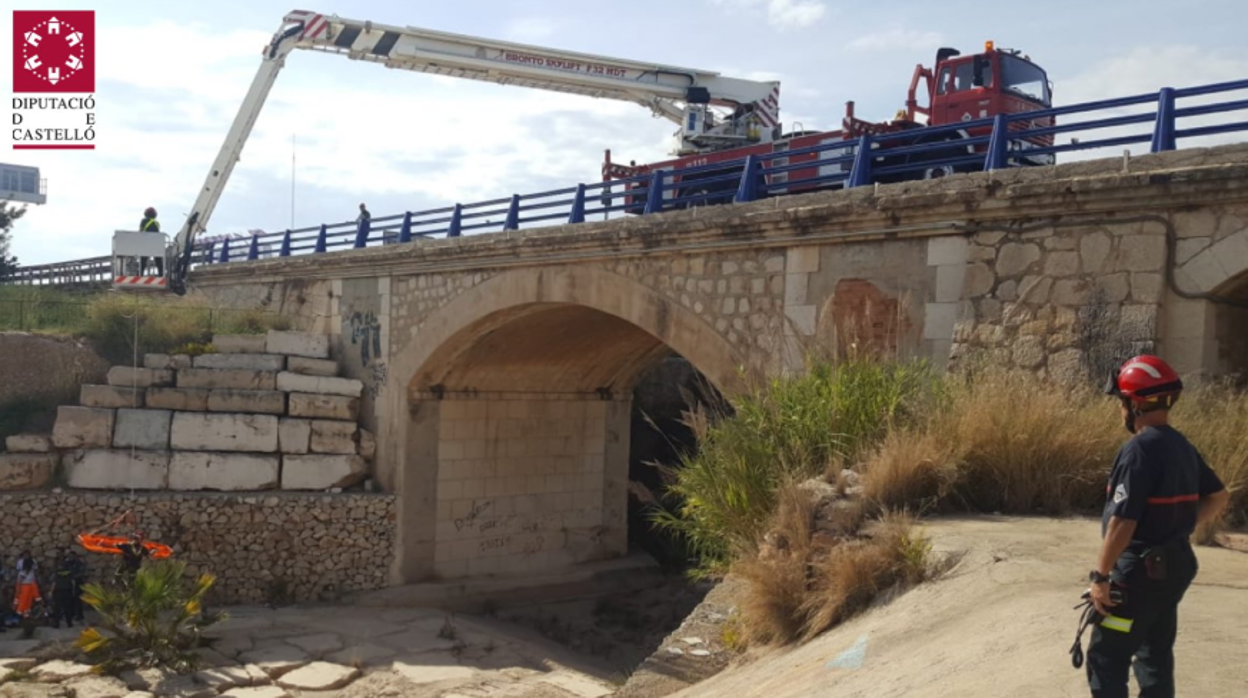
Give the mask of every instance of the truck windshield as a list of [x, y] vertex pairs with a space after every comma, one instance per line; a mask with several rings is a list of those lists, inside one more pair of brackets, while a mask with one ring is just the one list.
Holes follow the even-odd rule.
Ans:
[[1043, 70], [1031, 63], [1010, 55], [1001, 55], [1000, 60], [1002, 79], [1002, 88], [1017, 95], [1040, 103], [1046, 106], [1050, 106], [1050, 96], [1047, 79]]

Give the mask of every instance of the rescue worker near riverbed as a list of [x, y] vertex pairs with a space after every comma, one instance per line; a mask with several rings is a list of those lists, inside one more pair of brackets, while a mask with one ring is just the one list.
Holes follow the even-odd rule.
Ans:
[[[1132, 658], [1141, 698], [1171, 698], [1175, 695], [1173, 650], [1177, 628], [1177, 608], [1199, 567], [1189, 538], [1198, 526], [1215, 520], [1230, 498], [1222, 483], [1187, 439], [1168, 423], [1170, 410], [1184, 387], [1177, 373], [1157, 356], [1141, 355], [1127, 361], [1111, 375], [1105, 393], [1119, 398], [1125, 427], [1134, 435], [1119, 451], [1110, 474], [1102, 526], [1103, 543], [1097, 565], [1089, 574], [1092, 601], [1101, 618], [1094, 627], [1087, 657], [1088, 680], [1094, 698], [1126, 698]], [[1119, 604], [1111, 600], [1111, 586], [1123, 595]]]

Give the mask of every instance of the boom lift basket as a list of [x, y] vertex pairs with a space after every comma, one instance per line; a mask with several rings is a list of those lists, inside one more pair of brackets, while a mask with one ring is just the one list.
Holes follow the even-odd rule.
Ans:
[[[153, 290], [162, 291], [167, 289], [167, 276], [170, 265], [167, 258], [168, 236], [162, 233], [149, 233], [133, 231], [115, 231], [112, 244], [112, 264], [113, 288], [121, 290]], [[148, 258], [149, 265], [155, 260], [161, 260], [161, 274], [150, 274], [151, 268], [141, 269], [143, 257]]]

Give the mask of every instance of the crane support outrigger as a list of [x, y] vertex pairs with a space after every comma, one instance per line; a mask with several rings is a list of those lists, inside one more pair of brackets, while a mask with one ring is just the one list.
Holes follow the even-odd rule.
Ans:
[[[168, 289], [184, 295], [195, 236], [205, 229], [288, 53], [296, 49], [318, 50], [401, 69], [636, 103], [679, 125], [674, 155], [687, 155], [769, 142], [779, 137], [779, 82], [730, 78], [711, 71], [592, 55], [416, 28], [385, 25], [298, 10], [285, 15], [282, 26], [265, 49], [262, 62], [183, 226], [170, 245], [163, 235], [116, 231], [113, 243], [114, 289]], [[166, 277], [132, 276], [124, 272], [142, 256], [166, 257]]]

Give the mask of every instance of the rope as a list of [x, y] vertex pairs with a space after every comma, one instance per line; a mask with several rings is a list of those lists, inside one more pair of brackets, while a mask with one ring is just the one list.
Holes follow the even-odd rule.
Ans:
[[1084, 662], [1084, 654], [1081, 642], [1083, 634], [1088, 626], [1092, 623], [1098, 614], [1089, 597], [1082, 603], [1073, 607], [1076, 610], [1083, 608], [1074, 643], [1070, 649], [1070, 653], [1072, 657], [1072, 664], [1075, 669], [1081, 668]]
[[133, 510], [128, 510], [110, 521], [89, 532], [88, 535], [94, 535], [105, 529], [109, 529], [116, 528], [119, 523], [128, 516], [131, 516]]

